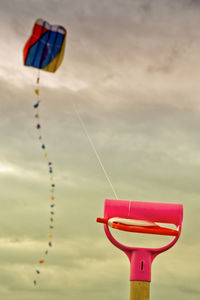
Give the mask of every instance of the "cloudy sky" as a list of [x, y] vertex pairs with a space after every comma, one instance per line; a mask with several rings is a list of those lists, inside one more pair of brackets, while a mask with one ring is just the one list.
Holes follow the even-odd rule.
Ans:
[[[1, 209], [0, 216], [0, 297], [6, 300], [27, 300], [39, 299], [48, 300], [108, 299], [112, 300], [129, 299], [129, 263], [125, 255], [107, 241], [102, 226], [95, 222], [96, 216], [103, 216], [104, 199], [114, 197], [74, 111], [74, 103], [101, 158], [119, 198], [131, 200], [184, 203], [184, 221], [181, 239], [174, 248], [157, 258], [153, 264], [152, 271], [151, 298], [155, 300], [161, 299], [192, 300], [198, 299], [200, 295], [199, 279], [200, 269], [199, 254], [200, 248], [199, 227], [200, 195], [200, 39], [200, 1], [196, 0], [100, 0], [8, 0], [0, 0], [0, 87], [1, 91], [0, 128], [1, 135], [0, 162]], [[33, 24], [39, 16], [54, 24], [60, 24], [67, 28], [68, 36], [65, 57], [60, 69], [53, 75], [41, 71], [41, 109], [43, 132], [50, 156], [55, 165], [56, 187], [56, 201], [55, 236], [52, 249], [47, 262], [41, 269], [37, 286], [33, 286], [35, 266], [42, 257], [48, 241], [49, 207], [49, 187], [48, 172], [37, 138], [32, 106], [35, 102], [34, 87], [38, 70], [22, 66], [22, 49], [31, 32]], [[153, 240], [132, 235], [130, 243], [165, 243], [164, 239], [157, 238]], [[127, 239], [122, 233], [120, 240]]]

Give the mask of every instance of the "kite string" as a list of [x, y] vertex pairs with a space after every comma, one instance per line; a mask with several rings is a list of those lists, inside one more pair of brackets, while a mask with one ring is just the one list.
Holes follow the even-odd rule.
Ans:
[[90, 136], [86, 126], [77, 108], [76, 104], [72, 101], [73, 106], [74, 110], [74, 111], [81, 126], [85, 134], [86, 135], [90, 145], [95, 155], [102, 170], [109, 185], [112, 191], [115, 198], [115, 199], [119, 199], [118, 197], [115, 189], [107, 172], [105, 168], [98, 152], [93, 141], [92, 140]]

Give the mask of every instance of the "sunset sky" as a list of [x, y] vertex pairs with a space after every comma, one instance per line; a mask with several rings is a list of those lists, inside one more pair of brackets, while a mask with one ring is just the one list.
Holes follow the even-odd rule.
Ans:
[[[75, 104], [101, 159], [119, 198], [129, 200], [180, 203], [184, 204], [184, 218], [181, 238], [171, 250], [157, 257], [152, 266], [151, 299], [158, 300], [195, 300], [200, 298], [200, 240], [199, 236], [200, 220], [200, 84], [200, 1], [196, 0], [57, 0], [0, 0], [0, 130], [1, 134], [0, 159], [1, 210], [0, 217], [0, 298], [4, 300], [65, 300], [100, 300], [105, 299], [114, 300], [129, 299], [129, 261], [122, 252], [112, 246], [105, 236], [102, 225], [95, 222], [96, 217], [103, 217], [104, 199], [114, 197], [75, 113], [73, 103]], [[34, 287], [33, 282], [37, 263], [42, 257], [48, 242], [49, 208], [49, 189], [48, 170], [42, 154], [36, 133], [33, 106], [36, 98], [34, 92], [37, 70], [23, 66], [22, 53], [25, 43], [29, 37], [35, 20], [40, 17], [51, 23], [63, 25], [68, 31], [65, 56], [61, 66], [55, 74], [41, 72], [41, 118], [44, 139], [55, 168], [56, 196], [55, 235], [52, 248], [38, 278], [38, 284]], [[138, 236], [132, 234], [130, 244], [143, 243]], [[153, 243], [166, 242], [158, 237]], [[149, 237], [142, 237], [150, 242]]]

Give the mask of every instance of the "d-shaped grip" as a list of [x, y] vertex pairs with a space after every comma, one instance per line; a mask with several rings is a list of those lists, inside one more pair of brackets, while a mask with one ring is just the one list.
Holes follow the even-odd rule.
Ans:
[[131, 267], [130, 272], [130, 280], [143, 281], [151, 281], [151, 265], [155, 257], [159, 254], [171, 248], [178, 240], [180, 235], [183, 216], [183, 206], [180, 204], [175, 204], [144, 202], [121, 200], [112, 200], [106, 199], [105, 201], [104, 218], [107, 219], [118, 217], [123, 218], [143, 220], [155, 222], [166, 223], [171, 223], [176, 225], [178, 233], [171, 242], [163, 247], [159, 248], [151, 248], [129, 247], [120, 243], [114, 238], [109, 229], [108, 224], [104, 225], [105, 232], [107, 236], [111, 243], [120, 249], [125, 252], [129, 259]]

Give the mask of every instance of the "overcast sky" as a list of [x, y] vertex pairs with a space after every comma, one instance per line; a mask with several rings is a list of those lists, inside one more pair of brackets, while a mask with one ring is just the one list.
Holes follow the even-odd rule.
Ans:
[[[56, 0], [0, 0], [0, 87], [1, 91], [0, 128], [1, 135], [0, 160], [1, 211], [0, 216], [0, 298], [7, 300], [24, 300], [43, 299], [56, 300], [102, 299], [117, 300], [129, 298], [129, 263], [124, 254], [109, 243], [100, 224], [95, 223], [95, 218], [103, 216], [104, 199], [114, 197], [74, 111], [74, 102], [108, 173], [119, 199], [184, 203], [184, 219], [182, 236], [176, 246], [156, 259], [152, 267], [151, 299], [197, 300], [200, 295], [199, 279], [200, 269], [199, 255], [200, 249], [199, 227], [200, 197], [200, 46], [200, 1], [179, 0], [175, 1], [167, 0]], [[56, 179], [56, 198], [55, 235], [52, 248], [38, 278], [37, 287], [33, 286], [36, 264], [42, 257], [48, 242], [49, 206], [49, 191], [48, 170], [42, 155], [35, 128], [33, 105], [35, 101], [34, 88], [38, 70], [22, 66], [22, 52], [24, 45], [31, 33], [33, 24], [38, 17], [42, 17], [52, 24], [59, 24], [67, 28], [68, 34], [65, 56], [62, 65], [54, 75], [41, 71], [41, 113], [43, 133], [50, 157], [54, 163]], [[139, 243], [138, 236], [132, 235], [132, 245]], [[158, 237], [153, 242], [166, 243]]]

